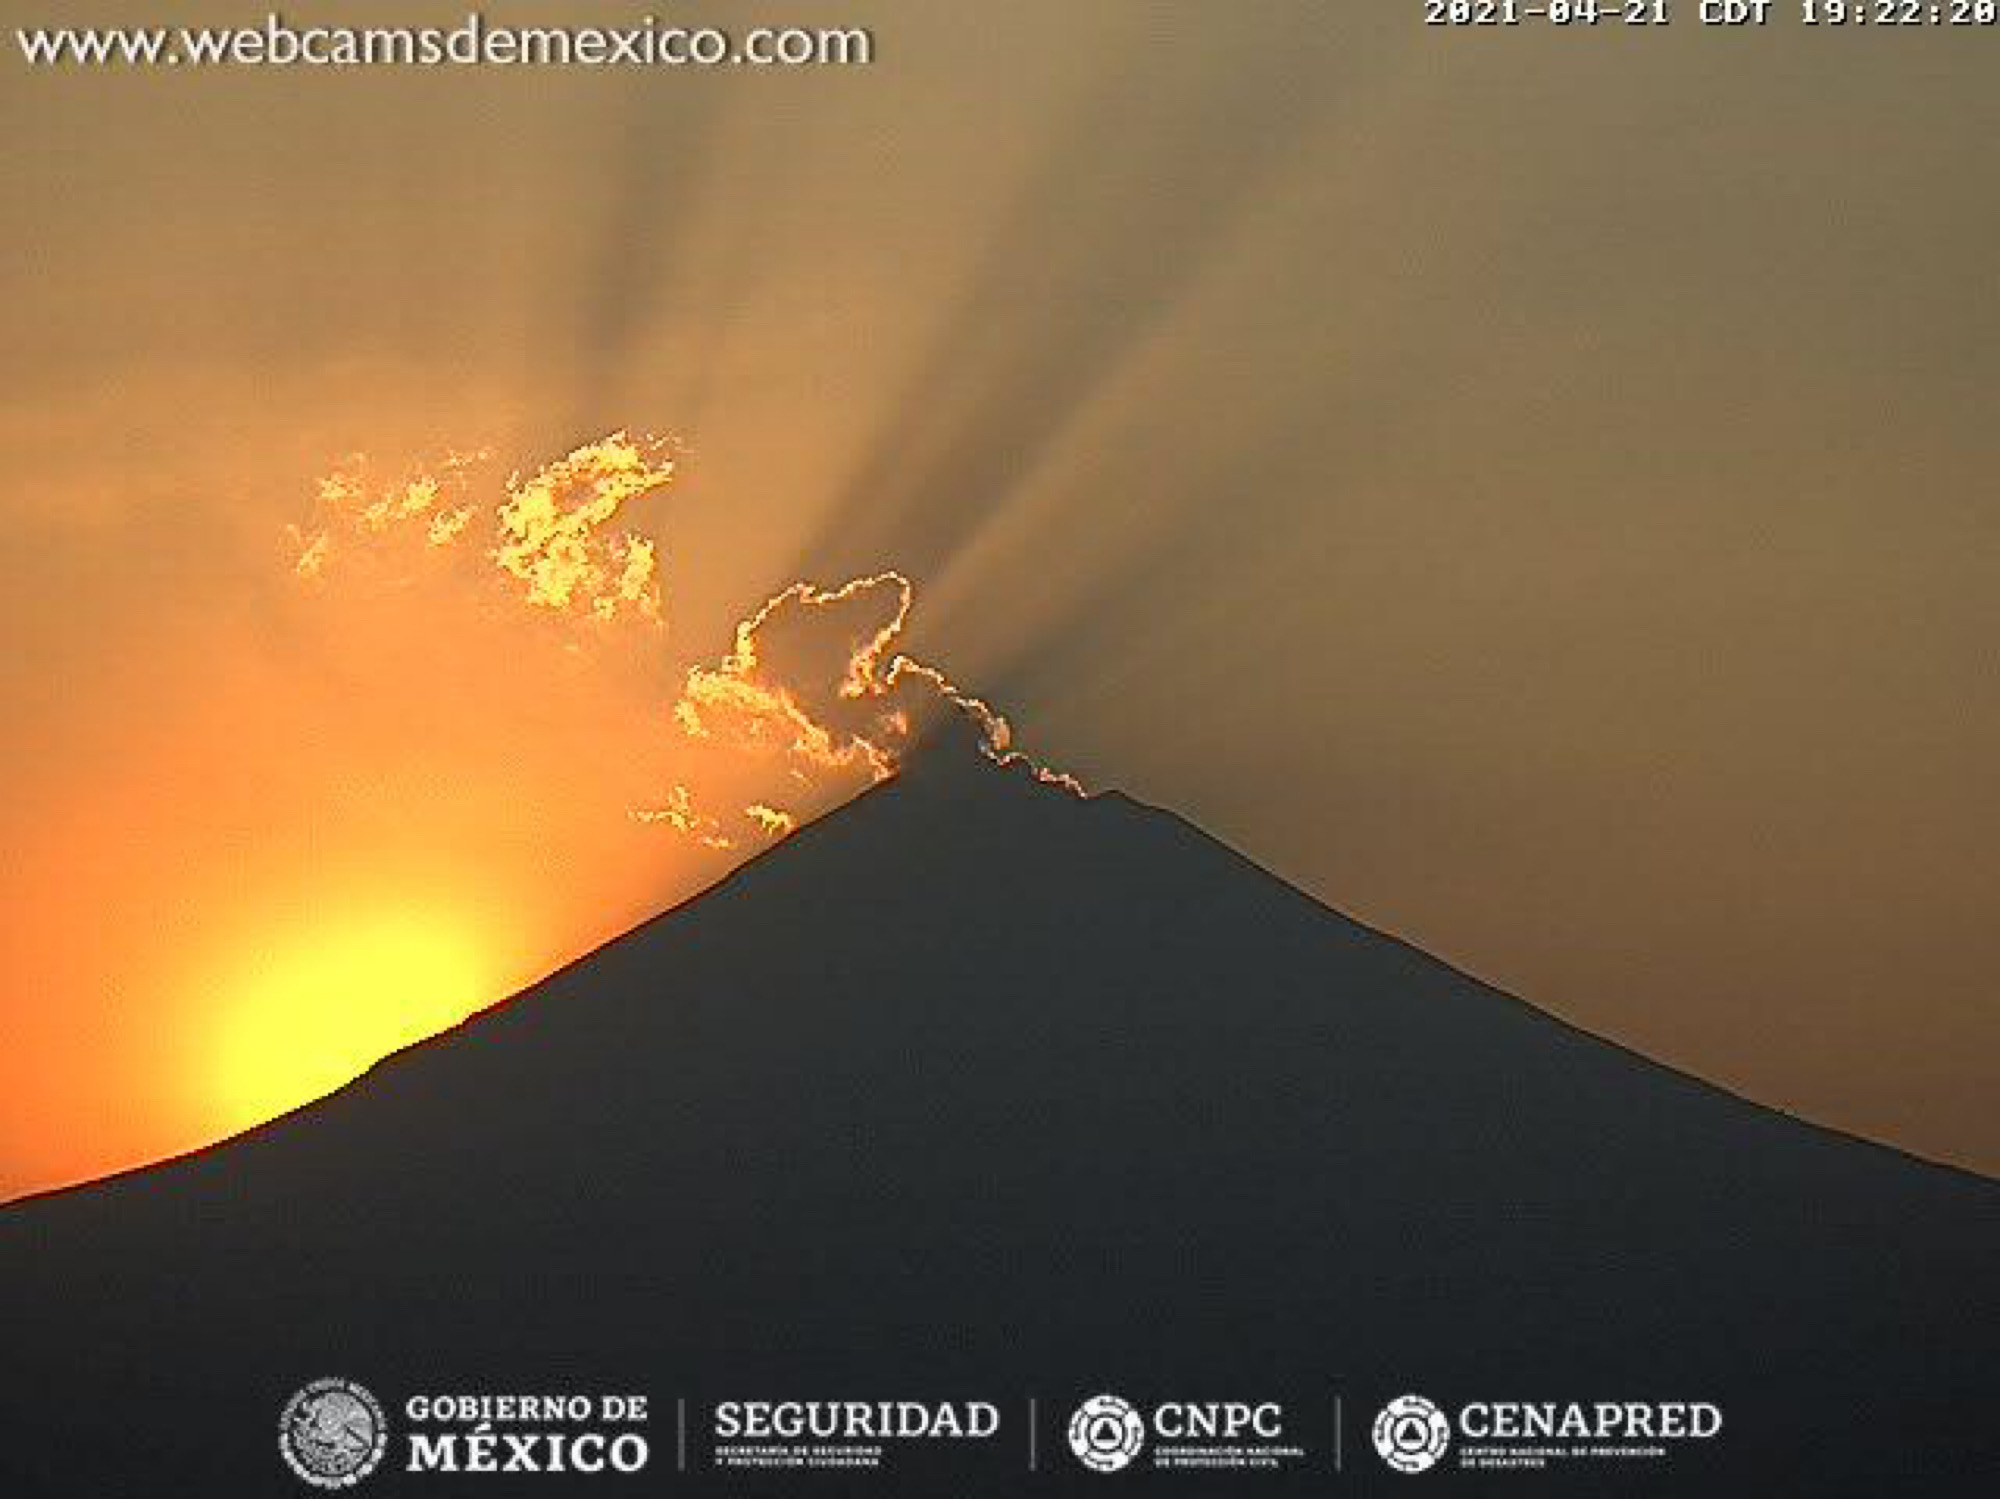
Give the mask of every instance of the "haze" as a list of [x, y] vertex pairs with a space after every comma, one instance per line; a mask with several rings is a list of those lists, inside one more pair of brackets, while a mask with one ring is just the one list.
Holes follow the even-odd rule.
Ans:
[[[187, 1148], [327, 1086], [279, 1064], [313, 1014], [338, 1036], [362, 1021], [285, 973], [436, 974], [441, 1008], [390, 1019], [420, 1035], [677, 899], [725, 866], [657, 822], [672, 707], [690, 664], [720, 661], [745, 615], [798, 578], [826, 587], [896, 568], [919, 592], [906, 645], [1006, 711], [1040, 760], [1180, 810], [1311, 892], [1580, 1024], [1782, 1109], [1990, 1172], [2000, 1169], [1995, 846], [2000, 846], [1994, 399], [2000, 378], [1990, 38], [1978, 33], [1668, 32], [1435, 32], [1412, 6], [799, 3], [782, 20], [872, 27], [877, 65], [827, 72], [31, 73], [10, 54], [0, 104], [0, 460], [6, 464], [0, 924], [0, 1197]], [[359, 452], [385, 483], [484, 447], [494, 486], [619, 429], [679, 437], [677, 477], [625, 517], [660, 547], [666, 639], [622, 627], [578, 643], [427, 590], [389, 606], [366, 580], [302, 599], [294, 566], [321, 480]], [[226, 1018], [275, 983], [296, 1007], [275, 1040]], [[462, 5], [354, 6], [356, 19], [456, 21]], [[677, 21], [772, 19], [721, 5], [677, 9]], [[187, 4], [166, 20], [242, 19], [233, 8]]]

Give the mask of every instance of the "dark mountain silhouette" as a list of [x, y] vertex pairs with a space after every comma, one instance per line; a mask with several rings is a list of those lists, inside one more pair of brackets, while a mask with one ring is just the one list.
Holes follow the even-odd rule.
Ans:
[[[1, 1494], [248, 1496], [310, 1493], [279, 1464], [273, 1436], [284, 1397], [316, 1375], [348, 1375], [381, 1395], [400, 1440], [360, 1493], [558, 1492], [565, 1479], [404, 1476], [399, 1407], [412, 1393], [646, 1391], [655, 1403], [647, 1473], [575, 1485], [593, 1492], [837, 1493], [1402, 1492], [1947, 1495], [1996, 1492], [1995, 1344], [2000, 1188], [1760, 1108], [1577, 1031], [1311, 901], [1179, 820], [1114, 794], [1081, 801], [1006, 773], [939, 760], [805, 829], [719, 886], [443, 1037], [396, 1055], [338, 1094], [198, 1156], [0, 1210]], [[1725, 1410], [1723, 1436], [1653, 1461], [1494, 1475], [1389, 1473], [1367, 1444], [1368, 1417], [1405, 1390], [1439, 1401], [1708, 1399]], [[897, 1453], [890, 1473], [745, 1478], [702, 1471], [702, 1412], [719, 1398], [992, 1399], [1005, 1408], [1006, 1450]], [[1088, 1474], [1061, 1445], [1060, 1419], [1099, 1388], [1149, 1398], [1279, 1399], [1314, 1465], [1291, 1475]], [[690, 1473], [675, 1473], [675, 1400], [692, 1411]], [[1026, 1471], [1027, 1397], [1040, 1400], [1039, 1472]], [[1327, 1457], [1336, 1396], [1343, 1406], [1343, 1473]]]

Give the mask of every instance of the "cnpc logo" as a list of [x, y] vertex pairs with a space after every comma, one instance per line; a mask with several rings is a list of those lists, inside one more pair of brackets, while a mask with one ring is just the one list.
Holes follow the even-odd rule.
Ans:
[[1278, 1403], [1208, 1402], [1201, 1403], [1167, 1402], [1155, 1408], [1152, 1426], [1156, 1435], [1165, 1440], [1242, 1440], [1253, 1436], [1265, 1440], [1275, 1440], [1283, 1435], [1283, 1410]]
[[1122, 1470], [1140, 1456], [1149, 1438], [1161, 1442], [1275, 1440], [1283, 1435], [1283, 1408], [1277, 1403], [1165, 1401], [1153, 1406], [1149, 1421], [1133, 1404], [1114, 1394], [1100, 1394], [1083, 1401], [1071, 1415], [1066, 1434], [1073, 1454], [1086, 1468], [1107, 1473]]

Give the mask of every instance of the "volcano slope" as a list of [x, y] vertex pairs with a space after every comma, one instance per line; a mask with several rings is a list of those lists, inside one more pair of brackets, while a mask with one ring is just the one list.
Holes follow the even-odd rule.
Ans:
[[[1992, 1494], [2000, 1188], [1761, 1108], [1576, 1030], [1314, 902], [1176, 818], [1112, 793], [1087, 799], [940, 756], [799, 832], [719, 885], [447, 1034], [393, 1056], [335, 1095], [193, 1157], [0, 1209], [1, 1493], [254, 1495], [309, 1492], [278, 1462], [274, 1428], [286, 1395], [317, 1375], [348, 1375], [380, 1394], [396, 1436], [365, 1492], [458, 1493], [474, 1480], [408, 1473], [402, 1405], [414, 1393], [648, 1392], [653, 1460], [637, 1478], [496, 1478], [521, 1491], [1091, 1493], [1117, 1482], [1169, 1493], [1400, 1491], [1760, 1494]], [[1562, 1465], [1540, 1473], [1391, 1473], [1368, 1444], [1368, 1416], [1411, 1389], [1453, 1412], [1468, 1400], [1709, 1400], [1723, 1409], [1723, 1433], [1651, 1461]], [[1005, 1415], [995, 1442], [900, 1446], [880, 1474], [736, 1475], [707, 1465], [714, 1401], [777, 1399], [992, 1399]], [[1061, 1441], [1068, 1409], [1102, 1387], [1133, 1399], [1277, 1399], [1309, 1461], [1287, 1474], [1088, 1473]], [[676, 1472], [679, 1401], [688, 1408], [687, 1472]], [[1027, 1468], [1027, 1399], [1037, 1398], [1036, 1470]], [[1334, 1400], [1345, 1413], [1335, 1474]]]

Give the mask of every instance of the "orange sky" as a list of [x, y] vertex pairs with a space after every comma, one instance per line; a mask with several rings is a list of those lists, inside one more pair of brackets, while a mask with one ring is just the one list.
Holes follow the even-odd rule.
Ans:
[[[675, 581], [639, 511], [662, 508], [679, 460], [672, 441], [614, 434], [510, 475], [488, 454], [457, 450], [429, 463], [386, 469], [356, 454], [298, 490], [296, 517], [264, 538], [264, 575], [224, 588], [234, 606], [256, 601], [256, 633], [207, 625], [147, 643], [149, 703], [121, 702], [114, 760], [80, 728], [77, 758], [47, 768], [38, 817], [0, 903], [11, 964], [59, 1002], [28, 1009], [23, 1075], [8, 1101], [16, 1171], [33, 1179], [91, 1174], [227, 1135], [340, 1086], [386, 1052], [443, 1029], [712, 880], [835, 802], [889, 774], [915, 731], [943, 712], [947, 680], [899, 654], [915, 592], [895, 574], [788, 589], [744, 615], [725, 654], [679, 664], [670, 614]], [[1007, 749], [1003, 722], [977, 718], [996, 757]]]
[[[880, 0], [875, 68], [787, 75], [9, 73], [0, 104], [0, 498], [7, 663], [0, 667], [0, 1196], [196, 1144], [331, 1076], [317, 1060], [505, 990], [668, 902], [727, 862], [657, 813], [683, 777], [732, 820], [780, 792], [696, 763], [671, 714], [692, 668], [722, 663], [739, 622], [798, 577], [828, 587], [895, 568], [918, 588], [905, 648], [997, 702], [1046, 761], [1180, 809], [1311, 891], [1587, 1026], [1781, 1108], [1995, 1171], [2000, 698], [1983, 686], [2000, 615], [1990, 488], [2000, 457], [2000, 299], [1989, 270], [2000, 192], [1983, 154], [2000, 121], [1986, 50], [1942, 32], [1880, 38], [1676, 27], [1656, 35], [1430, 35], [1397, 6], [1172, 7], [1145, 0], [969, 6]], [[673, 483], [632, 500], [606, 532], [654, 541], [663, 620], [545, 608], [489, 556], [508, 481], [619, 429], [680, 438]], [[317, 484], [362, 451], [376, 493], [478, 448], [487, 531], [441, 559], [354, 547], [312, 587], [295, 565], [322, 520]], [[843, 613], [795, 600], [778, 621], [839, 624], [808, 650], [774, 633], [772, 660], [824, 668], [896, 605], [880, 586]], [[329, 1023], [327, 995], [414, 965], [450, 1002]], [[409, 24], [464, 8], [411, 0], [354, 9]], [[854, 21], [853, 5], [802, 0], [785, 19]], [[190, 0], [177, 21], [238, 14]]]

